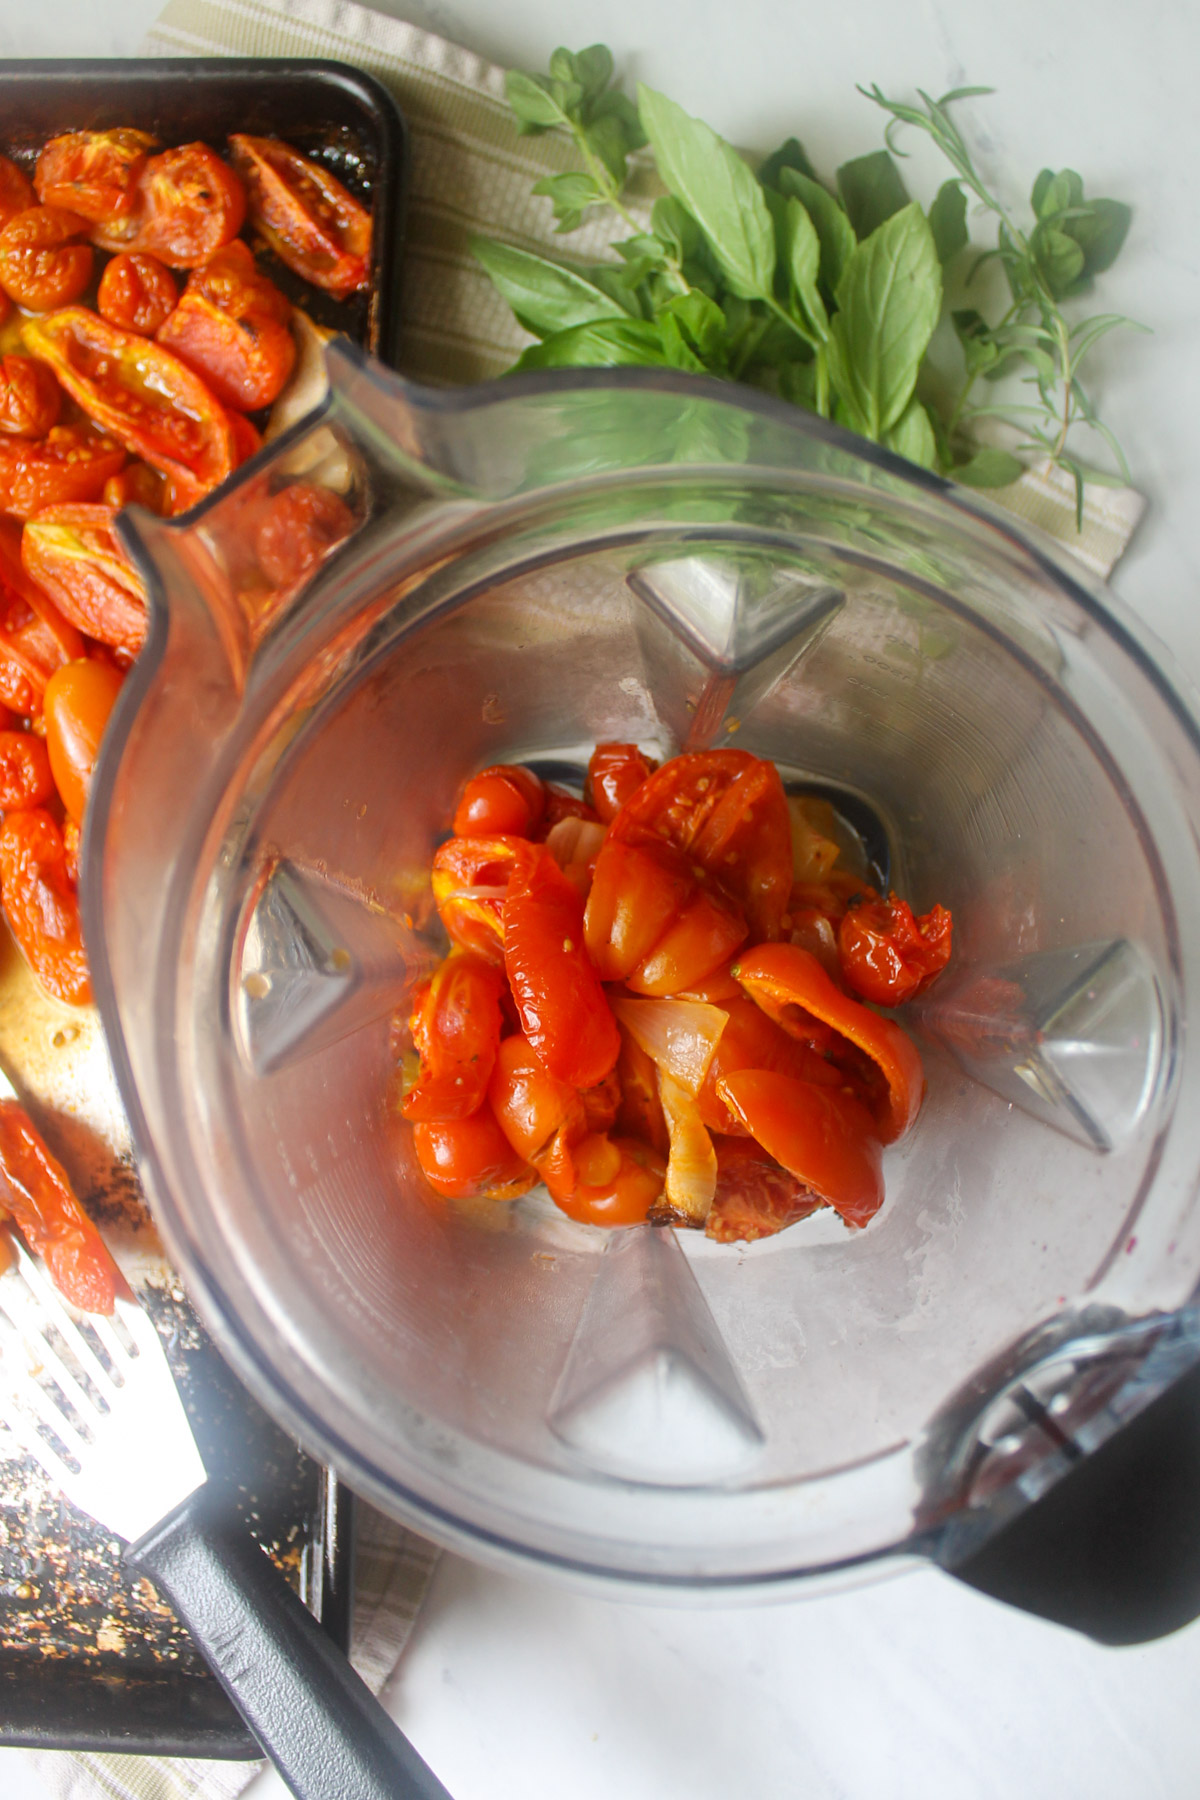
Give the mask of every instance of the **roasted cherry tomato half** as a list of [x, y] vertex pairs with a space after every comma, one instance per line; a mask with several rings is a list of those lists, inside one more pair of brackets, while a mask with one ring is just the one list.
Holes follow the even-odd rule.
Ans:
[[584, 941], [583, 905], [577, 890], [544, 850], [530, 868], [518, 868], [509, 880], [503, 906], [505, 968], [523, 1030], [550, 1074], [582, 1090], [601, 1082], [616, 1063], [620, 1047], [619, 1031]]
[[101, 495], [102, 503], [114, 512], [132, 504], [140, 505], [160, 516], [168, 516], [172, 509], [170, 487], [163, 475], [143, 462], [128, 462], [121, 471], [106, 482]]
[[609, 823], [654, 770], [656, 765], [635, 744], [610, 742], [598, 744], [589, 761], [584, 794], [602, 823]]
[[719, 1095], [745, 1129], [780, 1165], [836, 1209], [849, 1225], [864, 1226], [877, 1211], [883, 1201], [882, 1146], [871, 1115], [863, 1104], [846, 1093], [769, 1070], [743, 1070], [727, 1075], [719, 1085]]
[[24, 519], [46, 506], [98, 500], [107, 481], [124, 467], [127, 452], [110, 439], [73, 426], [55, 426], [43, 442], [0, 437], [0, 511]]
[[828, 1202], [774, 1160], [754, 1139], [745, 1136], [714, 1138], [718, 1167], [716, 1191], [706, 1224], [706, 1236], [721, 1243], [752, 1242], [776, 1234], [823, 1207]]
[[7, 157], [0, 155], [0, 229], [4, 226], [11, 217], [36, 205], [38, 198], [32, 183], [16, 163]]
[[330, 490], [313, 483], [300, 481], [289, 484], [266, 502], [256, 528], [255, 548], [260, 568], [274, 588], [289, 589], [307, 578], [332, 551], [349, 536], [359, 521], [344, 500]]
[[46, 312], [72, 304], [85, 291], [91, 279], [94, 256], [91, 246], [78, 240], [87, 234], [88, 223], [75, 214], [56, 207], [35, 206], [13, 216], [0, 232], [0, 286], [19, 305], [33, 312]]
[[48, 508], [26, 523], [21, 540], [21, 559], [26, 570], [55, 601], [63, 615], [82, 632], [116, 650], [134, 657], [144, 643], [147, 625], [145, 587], [138, 572], [114, 533], [115, 509], [101, 504]]
[[662, 1197], [665, 1172], [664, 1158], [649, 1145], [634, 1139], [614, 1138], [596, 1133], [584, 1137], [572, 1150], [575, 1184], [569, 1192], [552, 1194], [560, 1209], [578, 1222], [609, 1228], [643, 1223]]
[[844, 1080], [838, 1069], [808, 1044], [794, 1038], [744, 994], [718, 1003], [727, 1018], [697, 1100], [703, 1124], [712, 1132], [739, 1135], [743, 1129], [719, 1097], [718, 1085], [726, 1076], [745, 1068], [767, 1069], [826, 1086], [840, 1087]]
[[119, 670], [93, 656], [69, 663], [56, 672], [47, 683], [43, 703], [46, 732], [46, 747], [56, 787], [71, 818], [81, 825], [103, 736], [124, 679]]
[[68, 307], [24, 326], [25, 342], [31, 353], [47, 363], [70, 396], [99, 427], [171, 479], [180, 499], [192, 504], [228, 476], [235, 466], [235, 450], [227, 415], [205, 384], [165, 348], [136, 334], [122, 331], [84, 307]]
[[279, 140], [236, 134], [229, 139], [231, 157], [246, 186], [248, 213], [252, 225], [289, 269], [341, 300], [368, 285], [372, 234], [371, 215], [329, 170]]
[[615, 837], [615, 822], [599, 851], [587, 902], [585, 930], [588, 949], [602, 980], [625, 980], [637, 993], [666, 996], [696, 985], [727, 960], [746, 938], [746, 923], [738, 908], [715, 887], [701, 886], [694, 863], [680, 850], [663, 841], [630, 844]]
[[150, 253], [172, 268], [197, 268], [237, 235], [245, 219], [246, 194], [238, 175], [206, 144], [192, 143], [149, 157], [139, 174], [132, 210], [93, 226], [92, 240], [105, 250]]
[[291, 304], [271, 280], [259, 271], [248, 245], [237, 239], [216, 252], [210, 260], [190, 274], [182, 298], [157, 331], [158, 339], [199, 375], [226, 407], [253, 412], [271, 405], [285, 386], [296, 360], [296, 345], [289, 327]]
[[583, 1099], [575, 1087], [551, 1075], [524, 1034], [518, 1033], [503, 1039], [498, 1048], [488, 1090], [489, 1103], [511, 1146], [524, 1161], [534, 1167], [553, 1195], [570, 1192], [576, 1181], [571, 1148], [587, 1134], [588, 1122]]
[[498, 834], [490, 837], [452, 837], [434, 853], [431, 887], [441, 920], [450, 938], [465, 949], [474, 949], [494, 961], [502, 961], [505, 930], [504, 905], [509, 883], [516, 871], [528, 871], [546, 852], [526, 839]]
[[149, 254], [122, 252], [110, 258], [101, 276], [97, 293], [97, 308], [102, 317], [118, 328], [145, 336], [154, 336], [176, 307], [178, 292], [174, 277], [162, 262]]
[[67, 870], [62, 832], [46, 809], [8, 812], [0, 829], [0, 899], [13, 936], [41, 986], [54, 998], [76, 1005], [88, 1004], [92, 997], [87, 961], [82, 942], [77, 899]]
[[127, 1296], [129, 1290], [97, 1230], [76, 1197], [65, 1170], [50, 1151], [25, 1111], [14, 1101], [0, 1100], [0, 1188], [5, 1212], [9, 1213], [32, 1251], [44, 1260], [53, 1282], [68, 1301], [86, 1313], [111, 1314], [117, 1294]]
[[6, 436], [30, 439], [44, 439], [57, 422], [63, 397], [62, 391], [50, 370], [31, 356], [13, 353], [0, 358], [0, 432]]
[[42, 204], [70, 209], [92, 223], [126, 215], [134, 208], [139, 177], [157, 140], [145, 133], [122, 127], [108, 130], [81, 130], [50, 139], [39, 154], [33, 181]]
[[43, 806], [53, 797], [55, 786], [45, 742], [31, 732], [0, 728], [0, 811], [25, 810]]
[[28, 719], [40, 713], [45, 685], [52, 674], [65, 663], [84, 655], [84, 642], [78, 631], [61, 615], [51, 599], [27, 573], [20, 559], [21, 527], [12, 519], [0, 519], [0, 702]]
[[452, 828], [456, 836], [491, 836], [499, 834], [530, 838], [541, 822], [546, 806], [546, 786], [534, 772], [520, 765], [494, 765], [470, 778], [464, 786], [455, 811]]
[[537, 1174], [515, 1153], [486, 1102], [475, 1114], [463, 1119], [444, 1121], [419, 1121], [413, 1125], [413, 1144], [419, 1166], [435, 1192], [449, 1198], [484, 1198], [504, 1200], [518, 1197], [534, 1184]]
[[504, 979], [498, 966], [468, 951], [447, 958], [418, 992], [409, 1024], [420, 1060], [420, 1077], [402, 1101], [403, 1116], [413, 1120], [463, 1119], [478, 1110], [485, 1100], [501, 1038]]
[[952, 918], [948, 910], [938, 904], [921, 917], [915, 917], [910, 906], [892, 893], [887, 900], [870, 900], [849, 906], [838, 928], [838, 948], [845, 984], [862, 999], [880, 1006], [895, 1007], [915, 997], [933, 981], [949, 961], [952, 943]]

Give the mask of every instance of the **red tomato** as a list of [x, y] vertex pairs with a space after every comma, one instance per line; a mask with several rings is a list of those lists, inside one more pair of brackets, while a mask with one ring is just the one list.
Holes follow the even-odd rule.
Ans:
[[813, 1019], [831, 1028], [872, 1061], [886, 1082], [886, 1093], [877, 1103], [875, 1128], [886, 1144], [902, 1136], [914, 1123], [924, 1096], [924, 1076], [918, 1051], [901, 1027], [839, 991], [815, 957], [795, 944], [767, 944], [740, 954], [733, 969], [748, 995], [785, 1029], [810, 1039]]
[[610, 742], [598, 744], [589, 761], [585, 793], [601, 822], [609, 823], [657, 766], [634, 744]]
[[25, 342], [32, 353], [50, 366], [67, 392], [98, 426], [172, 480], [181, 499], [193, 503], [232, 473], [236, 455], [226, 413], [201, 381], [166, 349], [133, 333], [121, 331], [84, 307], [68, 307], [24, 327]]
[[746, 938], [746, 923], [735, 905], [714, 888], [701, 888], [694, 865], [682, 851], [660, 841], [635, 845], [619, 840], [615, 821], [599, 851], [587, 903], [585, 929], [588, 949], [602, 980], [625, 980], [637, 993], [668, 995], [696, 985], [723, 963]]
[[289, 326], [292, 308], [285, 296], [257, 267], [248, 245], [235, 239], [189, 275], [182, 299], [157, 330], [157, 338], [200, 376], [225, 406], [251, 412], [271, 405], [285, 386], [296, 360], [296, 345]]
[[197, 268], [238, 235], [245, 218], [247, 196], [238, 175], [211, 149], [202, 143], [191, 143], [148, 158], [139, 175], [132, 210], [94, 226], [92, 240], [105, 250], [150, 253], [172, 268]]
[[91, 279], [94, 255], [90, 245], [76, 241], [87, 232], [87, 222], [77, 215], [59, 208], [35, 206], [13, 216], [0, 232], [0, 286], [19, 305], [38, 314], [69, 305], [85, 291]]
[[43, 806], [54, 794], [54, 783], [45, 743], [31, 732], [0, 728], [0, 811], [23, 810]]
[[358, 521], [345, 501], [328, 489], [310, 482], [293, 482], [268, 500], [256, 529], [255, 546], [260, 568], [275, 588], [291, 588], [306, 579], [328, 555], [352, 533]]
[[98, 500], [107, 481], [120, 471], [126, 462], [126, 451], [112, 440], [73, 426], [54, 427], [42, 443], [0, 437], [0, 511], [24, 518], [48, 506]]
[[697, 1099], [702, 1121], [711, 1132], [738, 1135], [742, 1128], [720, 1098], [718, 1084], [728, 1075], [745, 1068], [765, 1069], [828, 1086], [841, 1087], [844, 1076], [809, 1045], [791, 1036], [743, 993], [719, 1004], [728, 1017]]
[[0, 519], [0, 702], [29, 719], [41, 711], [45, 685], [52, 674], [65, 663], [84, 654], [83, 639], [23, 567], [20, 556], [21, 528], [13, 519]]
[[227, 415], [235, 450], [236, 464], [238, 468], [262, 447], [263, 438], [251, 421], [243, 414], [234, 410], [227, 410]]
[[341, 299], [368, 286], [372, 236], [371, 215], [328, 170], [279, 140], [236, 134], [228, 139], [233, 162], [245, 181], [250, 222], [282, 261], [295, 273]]
[[161, 516], [169, 514], [171, 497], [168, 485], [160, 473], [141, 462], [132, 462], [105, 483], [102, 494], [102, 503], [115, 512], [131, 504], [138, 504]]
[[454, 816], [452, 828], [457, 837], [500, 834], [529, 838], [542, 820], [546, 804], [546, 788], [534, 772], [520, 765], [493, 765], [474, 776], [464, 785]]
[[0, 829], [0, 899], [13, 936], [41, 986], [53, 997], [76, 1006], [90, 1003], [92, 996], [87, 961], [82, 942], [76, 896], [67, 872], [62, 834], [49, 813], [42, 809], [9, 812]]
[[835, 1208], [849, 1225], [864, 1226], [883, 1201], [882, 1146], [871, 1115], [859, 1101], [840, 1091], [771, 1071], [746, 1069], [730, 1074], [720, 1083], [719, 1095], [745, 1129], [782, 1167]]
[[504, 1200], [518, 1197], [532, 1186], [537, 1176], [514, 1151], [487, 1103], [468, 1118], [446, 1121], [417, 1121], [413, 1127], [413, 1144], [419, 1165], [433, 1189], [448, 1198], [485, 1198]]
[[43, 1258], [52, 1279], [69, 1303], [88, 1313], [111, 1314], [117, 1293], [128, 1295], [128, 1289], [94, 1224], [83, 1210], [61, 1165], [52, 1155], [25, 1112], [15, 1101], [0, 1100], [0, 1177], [3, 1181], [4, 1205], [33, 1252]]
[[505, 980], [497, 966], [468, 951], [447, 958], [417, 993], [410, 1022], [413, 1039], [420, 1058], [420, 1078], [401, 1103], [403, 1115], [412, 1120], [462, 1119], [477, 1111], [484, 1102], [500, 1042], [502, 1024], [501, 1003]]
[[46, 746], [55, 783], [69, 815], [81, 825], [104, 732], [124, 679], [119, 671], [93, 657], [65, 664], [47, 682], [43, 701], [46, 730]]
[[531, 867], [516, 870], [509, 881], [503, 904], [505, 968], [524, 1032], [551, 1074], [580, 1089], [597, 1085], [615, 1065], [620, 1047], [618, 1028], [584, 942], [583, 904], [577, 891], [548, 853], [543, 852]]
[[571, 1147], [587, 1134], [588, 1124], [583, 1099], [573, 1086], [551, 1075], [526, 1037], [518, 1032], [500, 1042], [488, 1091], [489, 1103], [509, 1142], [525, 1162], [533, 1166], [555, 1197], [574, 1188], [575, 1176]]
[[607, 1228], [643, 1223], [662, 1196], [665, 1176], [665, 1159], [649, 1145], [633, 1139], [611, 1139], [603, 1134], [590, 1134], [574, 1147], [573, 1158], [576, 1180], [570, 1193], [553, 1194], [559, 1209], [578, 1222]]
[[4, 226], [11, 217], [36, 205], [38, 197], [31, 182], [17, 164], [7, 157], [0, 155], [0, 229]]
[[450, 938], [464, 949], [476, 950], [493, 962], [502, 960], [505, 930], [504, 905], [508, 884], [515, 871], [530, 868], [545, 852], [524, 839], [505, 835], [486, 837], [453, 837], [439, 847], [432, 862], [432, 890], [441, 920]]
[[32, 439], [44, 439], [57, 422], [63, 395], [51, 371], [31, 357], [13, 352], [0, 358], [0, 433], [13, 437]]
[[718, 1168], [716, 1191], [706, 1224], [706, 1236], [721, 1243], [752, 1242], [778, 1233], [824, 1206], [826, 1201], [771, 1158], [753, 1138], [745, 1137], [714, 1137]]
[[47, 141], [38, 158], [33, 181], [42, 204], [70, 209], [92, 223], [128, 214], [135, 204], [137, 181], [156, 140], [148, 134], [125, 127], [107, 130], [83, 130], [65, 134]]
[[146, 593], [143, 580], [114, 533], [115, 508], [102, 505], [80, 505], [48, 508], [26, 523], [21, 540], [21, 559], [26, 570], [53, 599], [66, 619], [87, 635], [133, 657], [141, 649], [147, 630]]
[[849, 906], [838, 928], [838, 947], [845, 984], [863, 999], [876, 1005], [893, 1007], [911, 999], [924, 990], [945, 967], [951, 954], [952, 924], [951, 914], [939, 904], [917, 919], [908, 904], [892, 893], [886, 901], [876, 900]]
[[161, 261], [149, 254], [124, 252], [111, 257], [102, 274], [97, 293], [97, 308], [102, 317], [119, 329], [153, 337], [177, 305], [177, 288], [173, 276]]

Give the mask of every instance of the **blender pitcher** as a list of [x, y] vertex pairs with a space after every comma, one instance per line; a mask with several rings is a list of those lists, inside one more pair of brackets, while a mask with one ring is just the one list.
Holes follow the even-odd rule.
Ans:
[[[1200, 740], [1196, 719], [1117, 602], [984, 501], [795, 409], [735, 387], [656, 370], [528, 376], [456, 392], [423, 391], [337, 343], [324, 406], [253, 460], [231, 486], [178, 522], [127, 514], [125, 538], [149, 574], [152, 630], [111, 725], [89, 808], [82, 904], [95, 984], [157, 1222], [215, 1340], [274, 1414], [377, 1504], [468, 1554], [624, 1590], [756, 1592], [918, 1555], [963, 1572], [1034, 1502], [1049, 1504], [1198, 1359], [1200, 1109], [1185, 1023], [1200, 988]], [[463, 778], [486, 764], [520, 760], [568, 781], [598, 739], [676, 751], [734, 744], [777, 762], [789, 787], [819, 790], [858, 826], [884, 886], [954, 913], [955, 953], [947, 972], [902, 1016], [920, 1042], [929, 1088], [917, 1128], [885, 1154], [886, 1203], [864, 1232], [826, 1211], [751, 1246], [650, 1226], [606, 1232], [567, 1220], [539, 1190], [512, 1204], [434, 1202], [394, 1106], [392, 1018], [444, 949], [427, 875]], [[311, 568], [288, 521], [318, 519], [327, 554]]]

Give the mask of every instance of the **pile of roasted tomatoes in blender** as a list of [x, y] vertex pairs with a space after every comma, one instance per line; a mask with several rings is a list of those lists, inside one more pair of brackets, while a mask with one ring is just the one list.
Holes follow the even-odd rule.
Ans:
[[[76, 900], [80, 830], [100, 741], [126, 672], [146, 638], [144, 585], [113, 530], [117, 512], [132, 500], [165, 517], [183, 511], [212, 491], [258, 448], [263, 417], [287, 387], [297, 356], [293, 305], [260, 264], [254, 245], [323, 293], [343, 301], [370, 283], [371, 214], [328, 168], [277, 139], [234, 134], [222, 154], [204, 142], [165, 147], [141, 130], [74, 131], [47, 141], [26, 168], [0, 154], [0, 814], [0, 903], [16, 942], [45, 992], [72, 1005], [92, 998]], [[110, 1311], [118, 1278], [102, 1243], [19, 1106], [0, 1103], [0, 1169], [9, 1179], [3, 1205], [68, 1297], [89, 1310]], [[338, 497], [298, 482], [264, 505], [255, 547], [266, 581], [296, 583], [354, 524]]]
[[829, 1206], [851, 1227], [865, 1227], [883, 1202], [882, 1150], [912, 1128], [925, 1091], [917, 1048], [889, 1012], [922, 993], [951, 956], [952, 916], [939, 904], [919, 918], [897, 894], [881, 895], [862, 874], [828, 801], [787, 794], [775, 764], [733, 748], [681, 755], [657, 765], [632, 743], [603, 743], [592, 753], [582, 800], [518, 764], [490, 767], [468, 781], [432, 868], [433, 899], [452, 946], [396, 1027], [402, 1115], [411, 1122], [414, 1156], [432, 1189], [447, 1200], [513, 1200], [541, 1182], [564, 1214], [587, 1225], [624, 1226], [647, 1220], [700, 1229], [719, 1242], [755, 1241]]

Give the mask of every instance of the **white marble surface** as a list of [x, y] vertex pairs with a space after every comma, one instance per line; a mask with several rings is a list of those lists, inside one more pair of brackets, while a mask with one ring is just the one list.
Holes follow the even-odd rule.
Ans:
[[[1191, 1800], [1200, 1759], [1200, 1625], [1141, 1649], [1113, 1653], [981, 1599], [934, 1573], [759, 1610], [690, 1612], [610, 1604], [499, 1576], [447, 1557], [387, 1699], [457, 1800], [676, 1800], [785, 1800], [1128, 1800]], [[1128, 247], [1102, 289], [1103, 306], [1142, 318], [1155, 336], [1111, 344], [1095, 386], [1152, 508], [1117, 576], [1117, 591], [1161, 636], [1181, 678], [1200, 682], [1200, 240], [1193, 183], [1200, 164], [1200, 114], [1191, 94], [1200, 58], [1200, 13], [1179, 0], [859, 0], [840, 8], [797, 7], [794, 0], [694, 0], [686, 10], [662, 0], [522, 0], [502, 9], [489, 0], [391, 0], [388, 8], [503, 61], [541, 64], [556, 43], [611, 42], [632, 72], [665, 89], [740, 143], [765, 147], [794, 130], [823, 167], [878, 143], [878, 118], [853, 86], [874, 79], [890, 91], [986, 82], [1000, 91], [972, 111], [971, 141], [1005, 196], [1019, 198], [1042, 163], [1078, 167], [1092, 191], [1126, 197], [1137, 209]], [[155, 0], [2, 0], [0, 53], [11, 56], [130, 54], [158, 8]], [[8, 1800], [46, 1800], [19, 1753], [0, 1750], [0, 1793]], [[941, 174], [917, 162], [914, 186], [928, 192]], [[273, 1775], [252, 1790], [258, 1800], [284, 1793]]]

